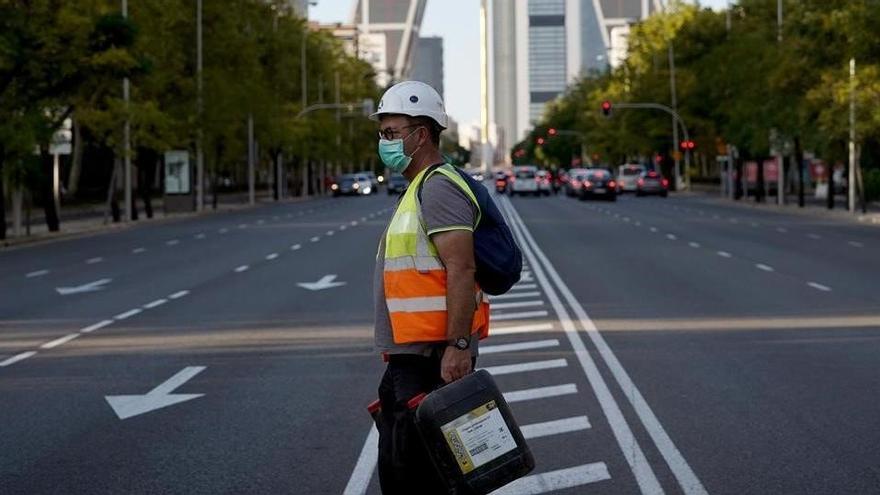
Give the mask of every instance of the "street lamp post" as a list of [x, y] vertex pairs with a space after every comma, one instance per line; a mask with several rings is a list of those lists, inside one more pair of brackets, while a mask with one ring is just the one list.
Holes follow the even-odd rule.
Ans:
[[[133, 217], [132, 206], [132, 180], [131, 161], [130, 138], [130, 119], [129, 114], [130, 92], [130, 82], [127, 76], [123, 80], [123, 96], [125, 111], [124, 134], [124, 149], [123, 153], [124, 159], [124, 192], [125, 210], [124, 221], [131, 222]], [[128, 19], [128, 5], [127, 0], [122, 0], [122, 15], [124, 19]]]
[[196, 24], [197, 52], [196, 74], [197, 84], [197, 126], [196, 149], [196, 207], [197, 211], [202, 211], [204, 207], [204, 167], [203, 144], [203, 56], [202, 23], [202, 0], [197, 0]]

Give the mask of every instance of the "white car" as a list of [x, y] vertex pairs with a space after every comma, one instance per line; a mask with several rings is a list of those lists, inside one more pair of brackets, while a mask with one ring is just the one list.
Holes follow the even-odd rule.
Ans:
[[538, 189], [540, 194], [549, 196], [553, 193], [552, 184], [552, 178], [551, 173], [545, 170], [541, 170], [536, 173], [536, 180], [538, 184]]
[[638, 180], [647, 170], [646, 166], [639, 164], [627, 164], [619, 166], [617, 175], [620, 192], [636, 192], [638, 189]]
[[511, 196], [518, 194], [531, 194], [536, 196], [541, 194], [537, 178], [537, 167], [533, 166], [514, 166], [509, 191]]

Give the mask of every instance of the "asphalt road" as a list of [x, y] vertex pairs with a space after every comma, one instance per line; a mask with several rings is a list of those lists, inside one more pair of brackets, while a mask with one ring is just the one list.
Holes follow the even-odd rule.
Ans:
[[[880, 349], [880, 264], [876, 260], [880, 229], [813, 218], [740, 208], [702, 197], [640, 198], [625, 195], [616, 204], [561, 198], [497, 198], [525, 254], [524, 280], [509, 294], [493, 299], [493, 335], [482, 343], [478, 366], [489, 369], [506, 395], [538, 461], [534, 474], [504, 489], [501, 493], [880, 493], [879, 361]], [[0, 252], [0, 494], [251, 493], [336, 494], [376, 493], [374, 434], [364, 407], [374, 398], [383, 363], [373, 352], [371, 279], [377, 242], [395, 203], [385, 196], [331, 199], [268, 206]]]

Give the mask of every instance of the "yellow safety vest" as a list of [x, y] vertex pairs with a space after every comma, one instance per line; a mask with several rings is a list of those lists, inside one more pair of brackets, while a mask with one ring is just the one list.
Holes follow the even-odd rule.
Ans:
[[[426, 174], [427, 169], [418, 174], [410, 185], [399, 203], [386, 232], [384, 260], [384, 294], [390, 316], [394, 342], [398, 344], [445, 341], [447, 328], [447, 312], [446, 301], [447, 287], [446, 270], [442, 263], [435, 246], [427, 233], [421, 212], [421, 205], [417, 195], [420, 183], [435, 173], [441, 173], [461, 189], [477, 206], [479, 223], [479, 205], [468, 185], [449, 164], [445, 164]], [[471, 334], [478, 334], [481, 339], [488, 335], [489, 321], [489, 302], [479, 287], [475, 283], [474, 296], [477, 303], [471, 327]]]

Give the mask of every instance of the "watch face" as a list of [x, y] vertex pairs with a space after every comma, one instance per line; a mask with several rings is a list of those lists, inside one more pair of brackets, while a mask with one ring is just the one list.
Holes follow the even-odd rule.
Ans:
[[461, 350], [467, 349], [469, 346], [469, 340], [465, 338], [459, 338], [456, 342], [456, 347], [460, 349]]

